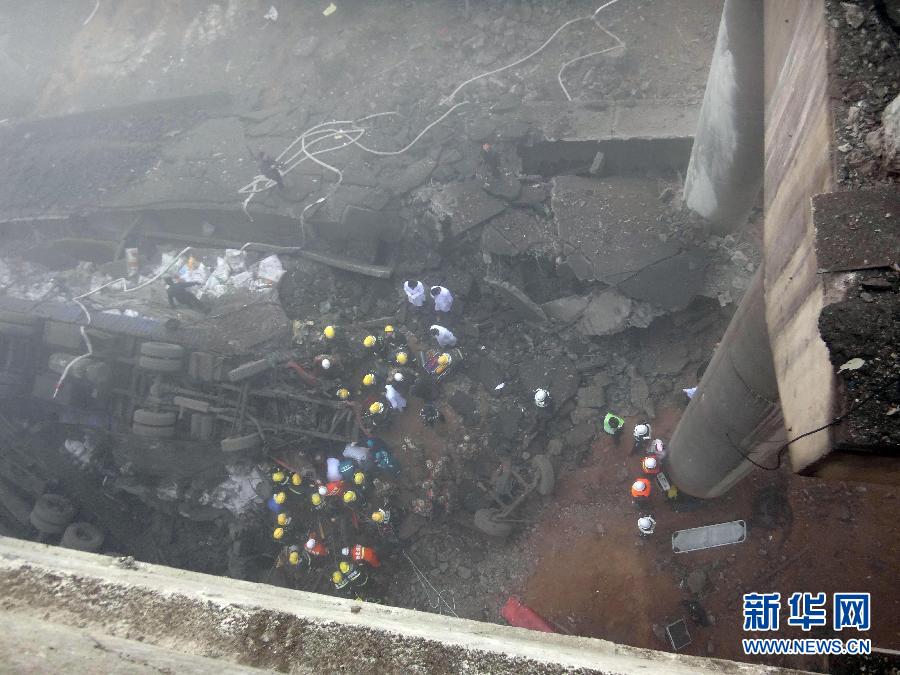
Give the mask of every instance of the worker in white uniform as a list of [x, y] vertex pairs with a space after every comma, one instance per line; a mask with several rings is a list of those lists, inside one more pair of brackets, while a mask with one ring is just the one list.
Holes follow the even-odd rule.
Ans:
[[435, 324], [430, 327], [430, 332], [432, 336], [434, 336], [437, 342], [440, 347], [455, 347], [457, 343], [457, 337], [449, 330], [442, 326]]
[[401, 411], [405, 409], [407, 402], [406, 400], [392, 384], [387, 384], [385, 387], [385, 395], [392, 409]]
[[405, 280], [403, 287], [404, 291], [410, 304], [416, 307], [422, 307], [425, 302], [425, 288], [421, 281], [417, 281]]
[[430, 288], [430, 293], [433, 298], [435, 312], [450, 313], [454, 298], [449, 289], [441, 286], [434, 286]]
[[638, 518], [638, 526], [640, 534], [643, 537], [648, 536], [654, 533], [656, 522], [652, 515], [644, 515]]

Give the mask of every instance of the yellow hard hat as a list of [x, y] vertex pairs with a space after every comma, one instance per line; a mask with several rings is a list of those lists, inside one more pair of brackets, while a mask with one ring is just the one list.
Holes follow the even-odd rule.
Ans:
[[356, 485], [362, 485], [365, 480], [365, 474], [360, 471], [354, 473], [353, 480]]
[[408, 361], [408, 356], [406, 352], [398, 352], [395, 358], [396, 363], [400, 365], [405, 365]]
[[376, 401], [371, 404], [368, 411], [372, 414], [378, 414], [382, 412], [384, 407], [381, 402]]
[[376, 339], [373, 335], [369, 335], [364, 338], [363, 343], [365, 347], [370, 348], [376, 345]]
[[300, 486], [302, 483], [302, 476], [298, 473], [293, 473], [291, 477], [291, 482], [293, 486]]
[[315, 506], [319, 506], [322, 502], [322, 496], [317, 493], [313, 493], [311, 496], [311, 503]]
[[289, 519], [288, 515], [284, 513], [280, 513], [277, 517], [277, 522], [279, 526], [283, 526], [287, 524], [289, 520]]
[[349, 490], [344, 493], [343, 498], [344, 502], [348, 504], [357, 500], [357, 495], [353, 490]]
[[300, 560], [299, 552], [295, 551], [291, 551], [288, 560], [291, 565], [298, 565]]
[[340, 561], [339, 566], [340, 572], [345, 574], [350, 571], [351, 567], [350, 568], [350, 564], [345, 561]]
[[444, 353], [439, 356], [438, 360], [438, 364], [441, 365], [448, 365], [450, 361], [450, 357], [448, 353]]
[[272, 475], [272, 481], [276, 483], [280, 483], [284, 481], [285, 477], [284, 472], [280, 470], [276, 470]]
[[335, 571], [332, 575], [332, 580], [335, 584], [339, 583], [343, 580], [343, 576], [340, 571]]
[[374, 385], [375, 381], [375, 376], [371, 373], [366, 373], [362, 379], [362, 384], [365, 386], [370, 386]]
[[350, 397], [350, 393], [348, 389], [342, 387], [337, 390], [337, 394], [338, 398], [342, 400], [346, 400]]
[[332, 339], [335, 337], [336, 333], [334, 326], [329, 325], [324, 328], [323, 334], [326, 339]]
[[387, 333], [393, 333], [394, 331], [394, 327], [391, 325], [386, 325], [384, 328], [384, 332]]
[[273, 496], [276, 504], [283, 504], [286, 500], [286, 493], [282, 491], [277, 493]]
[[372, 513], [371, 518], [374, 522], [378, 523], [383, 522], [384, 518], [384, 514], [380, 511], [377, 511]]
[[283, 538], [285, 533], [284, 528], [280, 527], [278, 527], [274, 529], [273, 534], [273, 538], [277, 540], [279, 540]]

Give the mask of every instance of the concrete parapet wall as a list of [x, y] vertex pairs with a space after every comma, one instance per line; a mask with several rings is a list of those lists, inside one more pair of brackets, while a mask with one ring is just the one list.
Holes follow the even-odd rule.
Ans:
[[0, 537], [0, 591], [4, 599], [0, 625], [34, 625], [33, 640], [0, 640], [1, 660], [23, 664], [44, 670], [47, 641], [71, 645], [73, 657], [90, 646], [86, 636], [99, 648], [127, 655], [126, 662], [134, 663], [135, 658], [164, 665], [183, 664], [178, 672], [203, 672], [212, 658], [224, 664], [218, 672], [234, 672], [234, 665], [297, 672], [410, 673], [559, 673], [572, 671], [621, 674], [758, 673], [786, 672], [773, 668], [652, 651], [591, 639], [542, 633], [267, 586], [79, 552]]

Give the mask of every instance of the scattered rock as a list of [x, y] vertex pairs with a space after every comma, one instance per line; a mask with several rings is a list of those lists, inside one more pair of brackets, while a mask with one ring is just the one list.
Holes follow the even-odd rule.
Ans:
[[585, 335], [610, 335], [625, 330], [632, 307], [632, 301], [614, 289], [608, 289], [593, 295], [588, 305], [585, 309], [578, 324], [578, 330]]
[[548, 316], [564, 323], [569, 323], [578, 319], [583, 313], [587, 307], [590, 301], [590, 297], [580, 296], [570, 296], [561, 298], [543, 304], [542, 308], [546, 314]]
[[565, 435], [565, 442], [570, 448], [578, 449], [589, 444], [594, 439], [597, 428], [595, 424], [583, 423], [569, 430]]
[[432, 158], [426, 157], [409, 166], [399, 174], [391, 181], [387, 182], [387, 186], [393, 194], [398, 196], [403, 195], [421, 185], [427, 180], [437, 165], [437, 161]]
[[706, 570], [702, 568], [698, 568], [688, 574], [685, 580], [686, 584], [692, 593], [699, 595], [706, 587], [708, 580], [708, 575]]
[[868, 279], [861, 282], [862, 287], [869, 290], [882, 291], [888, 291], [892, 290], [893, 286], [888, 280], [881, 278], [874, 278], [872, 279]]
[[485, 279], [485, 283], [495, 290], [503, 297], [504, 301], [513, 307], [521, 317], [526, 320], [539, 323], [543, 323], [547, 322], [547, 318], [541, 307], [530, 299], [525, 293], [515, 286], [505, 281], [490, 279]]
[[564, 446], [564, 442], [560, 439], [551, 439], [547, 445], [547, 452], [552, 456], [557, 456], [561, 455]]
[[457, 574], [460, 578], [465, 579], [469, 579], [472, 575], [472, 571], [468, 568], [460, 565], [457, 569]]
[[844, 9], [845, 19], [848, 25], [854, 29], [859, 29], [866, 20], [866, 16], [862, 9], [857, 4], [848, 2], [842, 2], [841, 5]]
[[874, 296], [867, 292], [861, 292], [860, 295], [860, 299], [861, 299], [865, 302], [869, 303], [874, 302]]

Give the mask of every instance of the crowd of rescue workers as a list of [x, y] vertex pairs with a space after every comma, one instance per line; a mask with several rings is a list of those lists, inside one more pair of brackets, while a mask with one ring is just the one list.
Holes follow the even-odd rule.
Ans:
[[[453, 293], [444, 286], [427, 287], [420, 281], [406, 280], [401, 287], [408, 302], [405, 325], [412, 330], [409, 334], [392, 325], [385, 325], [382, 330], [364, 333], [328, 324], [311, 346], [306, 368], [296, 365], [299, 375], [309, 377], [336, 400], [352, 405], [357, 412], [357, 423], [366, 439], [347, 444], [339, 456], [324, 457], [315, 473], [294, 471], [286, 465], [276, 465], [270, 474], [275, 492], [266, 504], [274, 516], [273, 539], [277, 546], [274, 568], [281, 569], [290, 585], [299, 586], [303, 576], [314, 569], [326, 573], [336, 595], [372, 601], [381, 599], [374, 573], [381, 565], [379, 551], [393, 553], [402, 550], [397, 528], [402, 509], [373, 489], [380, 477], [397, 477], [401, 470], [387, 443], [377, 435], [408, 409], [408, 400], [412, 395], [424, 402], [417, 414], [428, 427], [444, 421], [442, 413], [434, 404], [436, 387], [464, 357], [452, 328], [457, 322]], [[675, 489], [669, 486], [659, 467], [666, 453], [662, 440], [652, 440], [649, 422], [635, 425], [633, 454], [641, 454], [640, 475], [631, 486], [631, 497], [641, 511], [637, 524], [641, 537], [653, 534], [656, 520], [645, 510], [651, 493], [651, 478], [655, 478], [667, 497], [674, 497]], [[536, 413], [545, 417], [553, 409], [553, 398], [549, 389], [539, 388], [532, 393]], [[603, 421], [603, 431], [614, 436], [621, 432], [626, 420], [610, 412]], [[428, 498], [440, 504], [445, 497], [432, 491]], [[415, 500], [413, 511], [425, 509], [424, 500]], [[428, 322], [427, 337], [421, 342], [415, 333], [424, 334]]]

